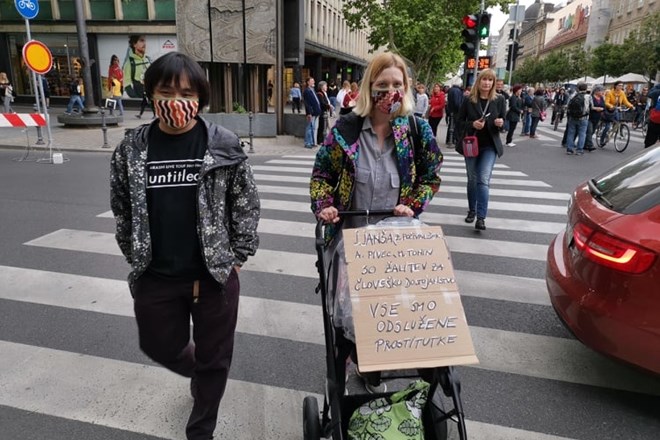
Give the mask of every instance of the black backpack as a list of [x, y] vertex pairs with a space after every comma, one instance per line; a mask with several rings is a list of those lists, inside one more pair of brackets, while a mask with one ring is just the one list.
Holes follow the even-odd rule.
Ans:
[[567, 108], [568, 116], [576, 119], [585, 116], [584, 110], [585, 104], [585, 94], [578, 92], [570, 101]]

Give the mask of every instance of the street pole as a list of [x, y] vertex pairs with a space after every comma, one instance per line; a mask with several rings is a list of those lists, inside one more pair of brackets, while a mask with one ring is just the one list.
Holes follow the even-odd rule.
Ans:
[[82, 61], [83, 85], [84, 83], [85, 94], [84, 105], [86, 109], [92, 108], [96, 108], [91, 77], [91, 70], [89, 60], [89, 53], [86, 26], [86, 20], [85, 20], [82, 0], [74, 0], [77, 34], [80, 53], [80, 57]]
[[[518, 12], [520, 4], [520, 0], [518, 0], [516, 4], [516, 9], [514, 15], [514, 25], [513, 39], [510, 46], [510, 51], [514, 50], [517, 37]], [[511, 54], [511, 61], [509, 73], [508, 78], [508, 84], [510, 90], [511, 84], [512, 76], [514, 68], [514, 54], [510, 52]]]
[[[477, 38], [476, 42], [475, 53], [475, 63], [473, 77], [473, 86], [475, 85], [477, 77], [479, 65], [479, 57], [480, 43], [481, 39]], [[485, 0], [481, 0], [481, 3], [479, 17], [485, 13]], [[479, 26], [477, 26], [477, 35], [479, 32]]]

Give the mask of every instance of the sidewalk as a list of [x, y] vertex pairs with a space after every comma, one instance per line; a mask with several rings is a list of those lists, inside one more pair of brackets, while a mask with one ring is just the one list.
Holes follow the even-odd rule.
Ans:
[[[53, 151], [71, 152], [78, 151], [90, 152], [111, 153], [122, 139], [126, 129], [134, 128], [151, 121], [152, 112], [145, 112], [141, 119], [135, 118], [139, 111], [129, 110], [124, 111], [124, 122], [116, 126], [107, 126], [107, 142], [110, 148], [102, 148], [104, 143], [103, 132], [100, 127], [65, 127], [57, 122], [57, 115], [63, 113], [64, 108], [56, 108], [52, 107], [49, 111], [51, 122], [51, 128], [53, 143]], [[245, 151], [250, 155], [269, 155], [294, 154], [313, 155], [317, 151], [305, 149], [303, 139], [285, 135], [268, 138], [254, 138], [253, 153], [249, 152], [248, 138], [241, 138], [246, 142]], [[31, 149], [36, 150], [47, 148], [48, 136], [46, 127], [42, 127], [42, 134], [45, 145], [35, 145], [38, 139], [36, 127], [26, 128], [0, 128], [0, 149], [25, 149], [29, 145]], [[18, 113], [33, 113], [32, 107], [24, 106], [15, 106], [14, 110]]]

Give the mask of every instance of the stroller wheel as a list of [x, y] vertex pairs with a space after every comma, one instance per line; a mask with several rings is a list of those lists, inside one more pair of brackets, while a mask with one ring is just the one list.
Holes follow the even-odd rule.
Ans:
[[321, 430], [320, 415], [316, 398], [311, 396], [304, 397], [303, 406], [303, 440], [317, 440], [321, 439]]

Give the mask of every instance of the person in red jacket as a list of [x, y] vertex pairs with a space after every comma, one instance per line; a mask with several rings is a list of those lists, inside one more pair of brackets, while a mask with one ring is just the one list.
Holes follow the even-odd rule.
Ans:
[[432, 95], [430, 101], [429, 112], [429, 116], [428, 121], [432, 129], [434, 136], [437, 136], [437, 130], [438, 126], [442, 119], [444, 115], [444, 111], [446, 103], [446, 99], [445, 94], [442, 89], [442, 87], [439, 83], [435, 83], [432, 90]]

